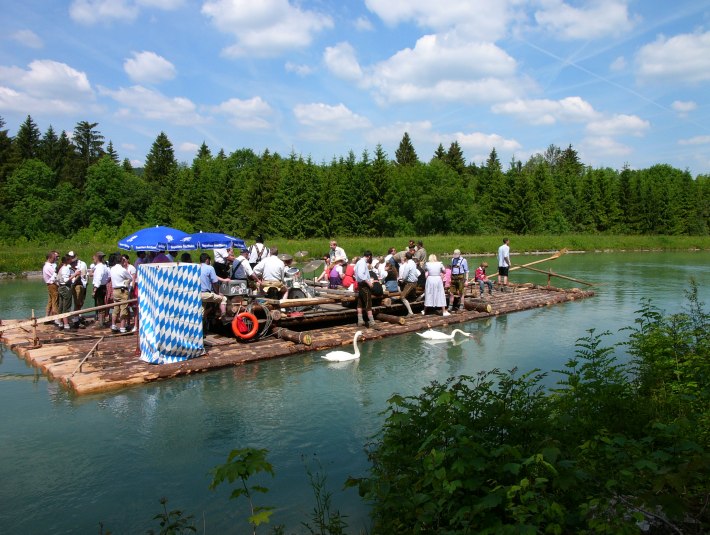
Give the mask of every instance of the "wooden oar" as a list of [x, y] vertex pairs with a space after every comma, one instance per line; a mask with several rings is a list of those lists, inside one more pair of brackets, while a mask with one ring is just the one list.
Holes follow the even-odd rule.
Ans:
[[58, 314], [50, 316], [22, 321], [12, 324], [4, 325], [0, 325], [0, 333], [10, 330], [34, 325], [37, 323], [43, 323], [82, 314], [88, 312], [92, 312], [106, 309], [121, 305], [122, 304], [133, 304], [137, 302], [137, 299], [129, 299], [129, 300], [113, 303], [75, 311]]
[[[519, 265], [511, 267], [509, 271], [513, 271], [519, 269], [525, 268], [534, 265], [544, 262], [556, 259], [563, 255], [567, 253], [568, 249], [564, 248], [554, 253], [552, 256], [546, 258], [531, 262], [523, 265]], [[496, 273], [489, 276], [489, 279], [499, 275]]]
[[525, 269], [526, 269], [545, 274], [549, 276], [553, 276], [578, 283], [590, 286], [594, 286], [596, 284], [589, 282], [556, 273], [550, 270], [546, 271], [528, 266], [520, 266]]
[[103, 342], [104, 337], [101, 337], [94, 345], [89, 351], [86, 355], [79, 363], [75, 369], [68, 378], [72, 378], [81, 368], [83, 364], [96, 349], [100, 343], [102, 340]]

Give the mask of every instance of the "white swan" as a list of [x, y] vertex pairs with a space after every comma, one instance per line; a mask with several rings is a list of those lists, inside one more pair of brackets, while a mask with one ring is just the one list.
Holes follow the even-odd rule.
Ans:
[[354, 353], [346, 352], [348, 351], [338, 350], [332, 351], [321, 357], [324, 359], [334, 362], [340, 362], [358, 359], [360, 356], [360, 352], [357, 343], [358, 338], [362, 335], [362, 331], [357, 331], [354, 336], [353, 341], [354, 349]]
[[457, 332], [467, 337], [470, 337], [471, 335], [459, 329], [454, 329], [451, 334], [448, 334], [435, 330], [430, 329], [422, 333], [416, 333], [420, 336], [426, 339], [431, 340], [446, 340], [453, 341]]

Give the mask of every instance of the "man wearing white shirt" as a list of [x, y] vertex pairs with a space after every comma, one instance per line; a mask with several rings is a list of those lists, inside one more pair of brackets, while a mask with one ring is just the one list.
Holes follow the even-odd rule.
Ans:
[[402, 301], [410, 316], [414, 314], [413, 313], [408, 299], [411, 295], [412, 298], [416, 297], [416, 290], [419, 276], [417, 267], [415, 262], [413, 259], [414, 254], [410, 251], [405, 252], [405, 262], [401, 264], [398, 278], [404, 285], [400, 295]]
[[[104, 261], [105, 254], [102, 252], [98, 252], [93, 256], [94, 266], [92, 281], [92, 292], [95, 306], [100, 306], [105, 305], [107, 286], [108, 281], [110, 277], [110, 272]], [[103, 327], [105, 315], [105, 311], [102, 310], [98, 312], [98, 325]]]
[[[54, 315], [58, 313], [59, 308], [58, 303], [57, 268], [56, 265], [57, 255], [53, 250], [46, 255], [46, 261], [43, 267], [43, 279], [47, 287], [48, 293], [48, 300], [46, 308], [46, 316]], [[59, 319], [54, 322], [60, 324]]]
[[261, 286], [267, 291], [271, 288], [276, 288], [279, 293], [285, 294], [288, 290], [284, 285], [285, 265], [284, 261], [279, 258], [278, 254], [278, 250], [275, 246], [271, 251], [270, 255], [259, 262], [254, 268], [254, 274], [259, 278]]
[[498, 250], [498, 263], [499, 283], [503, 286], [502, 290], [507, 292], [509, 267], [511, 266], [510, 257], [509, 238], [503, 238], [503, 243]]
[[330, 252], [329, 250], [330, 261], [333, 262], [336, 257], [341, 257], [345, 259], [344, 264], [348, 264], [348, 258], [343, 248], [338, 246], [336, 241], [332, 240], [330, 243]]
[[[82, 309], [85, 301], [87, 284], [88, 284], [88, 269], [86, 263], [78, 257], [74, 251], [70, 251], [66, 254], [70, 257], [72, 267], [76, 273], [80, 274], [75, 280], [72, 289], [72, 295], [74, 311], [78, 311]], [[75, 326], [79, 324], [80, 320], [79, 315], [73, 317], [73, 322]]]
[[214, 256], [214, 268], [217, 276], [225, 278], [229, 278], [230, 265], [229, 267], [228, 258], [231, 253], [231, 249], [225, 248], [218, 248], [213, 250]]
[[[125, 333], [126, 331], [126, 321], [128, 317], [128, 306], [124, 302], [129, 299], [129, 291], [132, 281], [132, 277], [128, 269], [128, 260], [123, 256], [121, 256], [119, 262], [114, 265], [110, 270], [110, 275], [113, 291], [113, 298], [114, 302], [122, 304], [113, 308], [111, 331]], [[120, 318], [120, 328], [116, 325]]]

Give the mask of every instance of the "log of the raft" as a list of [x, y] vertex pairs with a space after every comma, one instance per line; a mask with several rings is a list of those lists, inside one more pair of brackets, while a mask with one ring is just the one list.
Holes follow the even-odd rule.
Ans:
[[269, 314], [270, 314], [272, 320], [278, 322], [283, 316], [283, 315], [280, 310], [276, 309], [272, 309], [274, 310], [269, 310]]
[[489, 303], [485, 303], [478, 301], [464, 300], [464, 306], [466, 310], [491, 313], [492, 311], [492, 307]]
[[403, 316], [396, 316], [384, 313], [380, 313], [375, 315], [375, 317], [378, 321], [382, 321], [394, 324], [403, 325], [407, 322]]
[[283, 328], [278, 328], [276, 331], [276, 336], [281, 339], [290, 341], [295, 343], [307, 345], [312, 345], [312, 338], [311, 334], [304, 332], [299, 332], [293, 331]]
[[308, 298], [288, 299], [284, 299], [280, 300], [279, 305], [282, 308], [288, 308], [308, 306], [314, 306], [324, 304], [331, 304], [336, 302], [336, 299], [322, 298]]

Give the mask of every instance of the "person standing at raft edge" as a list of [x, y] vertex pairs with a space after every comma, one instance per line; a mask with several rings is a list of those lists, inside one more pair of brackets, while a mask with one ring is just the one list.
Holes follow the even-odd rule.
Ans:
[[503, 238], [503, 244], [498, 249], [498, 264], [499, 284], [503, 285], [502, 291], [507, 291], [509, 269], [511, 265], [510, 258], [509, 238]]
[[456, 299], [459, 298], [459, 310], [464, 311], [464, 297], [465, 287], [467, 286], [469, 277], [469, 269], [466, 259], [462, 257], [459, 249], [454, 249], [451, 265], [451, 290], [450, 301], [448, 309], [449, 313], [453, 311]]
[[[57, 277], [57, 268], [56, 264], [57, 256], [54, 251], [50, 251], [46, 256], [46, 261], [43, 267], [43, 279], [47, 287], [48, 295], [48, 299], [46, 307], [46, 316], [54, 315], [59, 313]], [[55, 324], [59, 326], [62, 323], [58, 320], [55, 320]]]
[[358, 261], [355, 266], [355, 279], [358, 284], [357, 313], [357, 323], [358, 327], [365, 326], [363, 315], [363, 309], [367, 312], [368, 320], [367, 327], [375, 329], [379, 329], [373, 317], [371, 299], [373, 281], [371, 277], [368, 265], [372, 262], [372, 251], [366, 250]]

